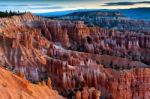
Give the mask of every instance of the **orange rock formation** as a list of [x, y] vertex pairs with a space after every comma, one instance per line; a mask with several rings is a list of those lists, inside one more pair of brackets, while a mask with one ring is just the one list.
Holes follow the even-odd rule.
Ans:
[[9, 71], [4, 69], [5, 68], [0, 67], [0, 99], [64, 99], [64, 98], [58, 95], [58, 92], [51, 89], [47, 86], [38, 85], [34, 84], [32, 84], [28, 81], [15, 75]]
[[[1, 90], [5, 97], [13, 97], [13, 95], [17, 97], [38, 97], [38, 99], [44, 97], [48, 98], [49, 96], [52, 97], [54, 92], [54, 98], [58, 94], [52, 90], [51, 82], [54, 89], [57, 89], [63, 96], [79, 99], [99, 99], [100, 97], [110, 99], [131, 99], [150, 99], [150, 76], [149, 78], [150, 72], [149, 64], [150, 54], [150, 42], [150, 37], [149, 33], [139, 33], [128, 31], [121, 31], [105, 29], [97, 27], [89, 27], [85, 25], [82, 21], [75, 22], [67, 21], [62, 21], [46, 19], [34, 16], [28, 12], [27, 14], [20, 16], [16, 16], [9, 18], [0, 19], [0, 64], [4, 67], [9, 69], [13, 72], [30, 81], [34, 83], [39, 83], [39, 85], [34, 85], [29, 83], [25, 80], [23, 80], [6, 71], [6, 75], [5, 73], [0, 74], [9, 78], [7, 84], [2, 84], [4, 90]], [[11, 93], [9, 91], [6, 86], [10, 87]], [[94, 87], [94, 90], [88, 88]], [[3, 68], [1, 72], [5, 71]], [[48, 87], [46, 85], [47, 83]]]

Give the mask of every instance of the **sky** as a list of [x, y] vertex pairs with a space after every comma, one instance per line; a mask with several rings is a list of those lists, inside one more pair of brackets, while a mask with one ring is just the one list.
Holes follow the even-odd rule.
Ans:
[[0, 0], [0, 11], [12, 10], [13, 11], [18, 11], [18, 10], [23, 12], [25, 11], [29, 11], [35, 13], [55, 12], [58, 11], [74, 10], [81, 9], [126, 9], [130, 8], [145, 7], [150, 7], [150, 0]]

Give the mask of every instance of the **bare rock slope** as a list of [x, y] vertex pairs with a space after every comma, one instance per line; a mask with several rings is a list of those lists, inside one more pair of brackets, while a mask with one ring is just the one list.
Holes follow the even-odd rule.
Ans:
[[36, 85], [31, 83], [23, 78], [22, 77], [24, 76], [19, 77], [7, 70], [1, 67], [0, 68], [0, 99], [64, 99], [64, 98], [58, 95], [58, 92], [51, 89], [45, 84], [44, 86], [44, 84], [40, 84]]

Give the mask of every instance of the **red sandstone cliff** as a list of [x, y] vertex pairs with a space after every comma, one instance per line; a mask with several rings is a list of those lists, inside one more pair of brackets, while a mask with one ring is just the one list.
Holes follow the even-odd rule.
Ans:
[[[47, 81], [49, 76], [52, 80], [52, 84], [54, 89], [56, 89], [63, 95], [70, 98], [83, 99], [98, 99], [98, 97], [102, 97], [110, 99], [117, 99], [119, 96], [119, 99], [149, 99], [150, 89], [150, 79], [149, 75], [150, 71], [149, 66], [150, 52], [149, 48], [150, 34], [148, 33], [139, 33], [128, 31], [118, 31], [100, 28], [98, 27], [89, 27], [84, 24], [85, 23], [80, 21], [76, 22], [66, 21], [51, 20], [38, 17], [34, 16], [29, 13], [21, 16], [4, 19], [0, 19], [0, 64], [15, 73], [21, 72], [28, 80], [35, 83], [42, 82], [41, 84], [44, 84], [43, 80]], [[52, 86], [48, 85], [50, 88]]]

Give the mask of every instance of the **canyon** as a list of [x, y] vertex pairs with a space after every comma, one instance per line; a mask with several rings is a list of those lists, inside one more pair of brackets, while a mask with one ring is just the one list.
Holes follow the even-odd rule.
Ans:
[[[22, 89], [21, 85], [16, 84], [17, 82], [13, 79], [14, 77], [25, 86], [24, 83], [27, 82], [29, 83], [29, 88], [23, 88], [25, 91], [23, 98], [25, 94], [29, 97], [37, 98], [36, 94], [41, 94], [41, 99], [43, 95], [44, 96], [50, 99], [60, 99], [64, 97], [68, 99], [150, 99], [150, 67], [149, 69], [150, 61], [150, 31], [131, 31], [130, 29], [124, 28], [127, 30], [119, 30], [103, 28], [98, 26], [88, 26], [84, 21], [80, 21], [64, 20], [43, 18], [29, 13], [27, 13], [22, 15], [5, 18], [0, 18], [0, 64], [2, 68], [0, 68], [0, 73], [1, 79], [10, 76], [7, 83], [7, 81], [0, 80], [2, 87], [3, 85], [2, 89], [6, 84], [6, 88], [3, 93], [10, 94], [8, 89], [12, 89], [14, 93], [16, 91], [12, 88], [17, 89], [18, 87]], [[28, 93], [29, 90], [33, 90], [32, 94]], [[24, 78], [19, 78], [15, 75], [18, 75]], [[10, 95], [11, 99], [16, 99]], [[16, 83], [11, 86], [11, 85], [12, 82]], [[12, 74], [14, 76], [11, 78]], [[8, 69], [9, 71], [4, 70]], [[22, 95], [22, 92], [19, 93]], [[62, 95], [63, 97], [59, 96]]]

